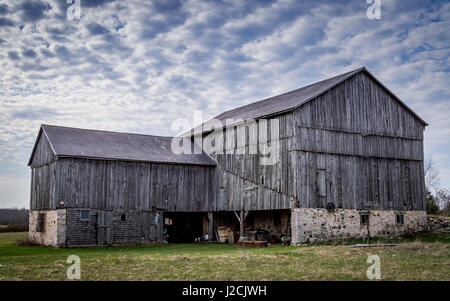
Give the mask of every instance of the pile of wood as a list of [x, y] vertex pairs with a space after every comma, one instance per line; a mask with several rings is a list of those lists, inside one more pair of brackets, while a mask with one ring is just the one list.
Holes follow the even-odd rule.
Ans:
[[238, 241], [237, 245], [240, 247], [266, 247], [268, 246], [267, 241]]

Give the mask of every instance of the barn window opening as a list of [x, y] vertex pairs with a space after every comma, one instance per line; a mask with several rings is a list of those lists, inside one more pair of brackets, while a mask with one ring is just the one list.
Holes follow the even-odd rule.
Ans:
[[90, 210], [80, 210], [80, 220], [84, 221], [88, 221], [90, 218]]
[[404, 214], [399, 213], [397, 214], [396, 215], [396, 224], [399, 225], [404, 225]]
[[126, 214], [121, 214], [121, 220], [122, 222], [126, 221]]
[[361, 213], [360, 216], [360, 224], [363, 225], [368, 225], [369, 223], [369, 213]]
[[45, 232], [45, 213], [39, 213], [36, 225], [36, 231], [39, 232]]
[[318, 169], [317, 172], [317, 188], [318, 196], [320, 197], [324, 197], [327, 195], [326, 192], [326, 170], [324, 169]]

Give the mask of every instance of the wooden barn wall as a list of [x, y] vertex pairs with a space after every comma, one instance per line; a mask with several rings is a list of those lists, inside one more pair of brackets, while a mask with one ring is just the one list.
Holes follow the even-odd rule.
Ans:
[[44, 132], [41, 132], [41, 134], [36, 147], [30, 166], [33, 168], [39, 167], [50, 163], [56, 161], [56, 157], [54, 153], [51, 148], [50, 144]]
[[[209, 211], [213, 204], [215, 181], [214, 168], [201, 166], [158, 164], [96, 160], [61, 158], [56, 163], [56, 188], [55, 196], [57, 208], [85, 208], [115, 210], [119, 209], [149, 211], [159, 210], [184, 211]], [[61, 200], [65, 204], [60, 204]]]
[[[260, 165], [260, 135], [266, 135], [270, 141], [275, 141], [270, 125], [260, 133], [259, 126], [239, 131], [234, 126], [223, 132], [216, 131], [209, 136], [215, 138], [224, 137], [222, 152], [213, 151], [211, 155], [217, 162], [217, 168], [210, 167], [75, 159], [62, 158], [55, 162], [45, 138], [39, 140], [32, 167], [31, 209], [78, 208], [137, 210], [146, 211], [162, 210], [179, 211], [261, 210], [286, 209], [297, 207], [325, 207], [328, 202], [333, 202], [337, 207], [365, 209], [424, 210], [423, 132], [424, 126], [386, 91], [362, 72], [292, 112], [270, 117], [279, 121], [278, 140], [280, 147], [279, 157], [275, 165]], [[257, 154], [248, 154], [252, 147], [258, 148]], [[242, 139], [244, 144], [236, 144]]]
[[30, 210], [47, 209], [54, 208], [57, 206], [56, 191], [56, 170], [57, 162], [52, 162], [52, 163], [39, 167], [31, 169], [31, 182], [30, 205]]
[[301, 207], [325, 207], [328, 202], [332, 202], [339, 208], [413, 210], [425, 210], [424, 197], [423, 136], [424, 126], [409, 112], [394, 99], [391, 95], [364, 73], [360, 73], [294, 111], [295, 133], [295, 145], [292, 150], [295, 154], [298, 167], [297, 193]]
[[325, 208], [327, 203], [334, 203], [336, 208], [351, 209], [394, 210], [425, 210], [423, 176], [423, 164], [419, 161], [378, 158], [365, 158], [361, 157], [298, 151], [297, 156], [299, 171], [297, 194], [300, 201], [300, 207], [315, 208]]
[[297, 127], [309, 127], [314, 128], [336, 130], [347, 133], [360, 133], [366, 135], [374, 135], [386, 137], [392, 137], [417, 140], [422, 141], [424, 126], [408, 111], [400, 104], [385, 90], [374, 81], [366, 74], [363, 72], [358, 74], [318, 97], [313, 101], [308, 102], [295, 111], [295, 123]]
[[[217, 131], [210, 134], [214, 140], [223, 138], [224, 143], [221, 153], [215, 151], [210, 154], [217, 162], [217, 168], [218, 190], [214, 210], [238, 210], [243, 209], [252, 210], [288, 209], [293, 207], [295, 201], [296, 187], [295, 181], [296, 177], [295, 154], [290, 152], [293, 141], [293, 116], [291, 112], [269, 118], [278, 120], [279, 126], [278, 140], [271, 132], [271, 121], [267, 122], [267, 127], [260, 133], [260, 126], [243, 126], [231, 127], [222, 132]], [[260, 165], [261, 154], [260, 149], [262, 145], [259, 137], [266, 137], [270, 143], [277, 141], [280, 146], [278, 159], [275, 165]], [[257, 154], [249, 152], [252, 147], [257, 147]], [[244, 140], [244, 143], [237, 143]]]

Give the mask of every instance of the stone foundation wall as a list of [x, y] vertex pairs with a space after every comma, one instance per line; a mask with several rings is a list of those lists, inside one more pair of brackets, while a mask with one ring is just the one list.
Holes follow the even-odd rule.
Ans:
[[[295, 245], [305, 243], [343, 239], [393, 236], [426, 230], [428, 229], [426, 211], [409, 211], [375, 210], [367, 211], [344, 209], [337, 209], [331, 212], [321, 208], [296, 208], [291, 210], [291, 218], [292, 244]], [[365, 212], [369, 213], [369, 225], [361, 225], [360, 213]], [[400, 225], [396, 224], [396, 213], [402, 213], [404, 217], [404, 224]]]
[[[29, 240], [34, 243], [47, 246], [51, 246], [58, 247], [65, 246], [66, 242], [66, 209], [59, 209], [57, 210], [34, 210], [30, 211], [29, 216]], [[39, 214], [44, 214], [44, 222], [41, 231], [38, 231], [38, 225]]]

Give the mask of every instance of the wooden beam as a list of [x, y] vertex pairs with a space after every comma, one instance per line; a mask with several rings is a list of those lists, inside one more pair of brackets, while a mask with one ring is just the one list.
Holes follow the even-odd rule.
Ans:
[[214, 237], [214, 227], [213, 212], [209, 211], [211, 212], [208, 212], [208, 241], [213, 241]]
[[240, 217], [235, 210], [234, 213], [240, 224], [241, 220]]

